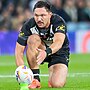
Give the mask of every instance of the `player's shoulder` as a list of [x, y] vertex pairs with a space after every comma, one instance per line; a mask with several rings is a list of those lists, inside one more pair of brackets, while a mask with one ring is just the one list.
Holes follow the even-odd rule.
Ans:
[[53, 14], [51, 18], [51, 23], [54, 24], [62, 23], [66, 24], [64, 19], [60, 16], [56, 14]]
[[36, 22], [35, 24], [35, 21], [33, 17], [31, 18], [24, 23], [24, 26], [26, 26], [30, 28], [34, 26], [35, 26]]

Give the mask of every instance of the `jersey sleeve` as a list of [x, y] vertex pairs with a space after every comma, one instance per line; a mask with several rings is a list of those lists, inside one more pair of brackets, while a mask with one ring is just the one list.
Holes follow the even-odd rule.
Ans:
[[55, 24], [55, 33], [58, 32], [66, 34], [67, 30], [66, 24], [64, 20], [62, 18], [58, 18], [58, 19]]
[[20, 45], [26, 46], [27, 45], [27, 41], [28, 37], [32, 34], [31, 33], [27, 24], [24, 24], [23, 27], [22, 27], [20, 32], [19, 33], [17, 41]]

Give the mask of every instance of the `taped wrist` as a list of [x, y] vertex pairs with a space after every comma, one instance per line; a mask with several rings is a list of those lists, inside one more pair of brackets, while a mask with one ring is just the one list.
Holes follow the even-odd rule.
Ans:
[[52, 54], [52, 49], [48, 47], [45, 51], [46, 51], [47, 55], [48, 56]]

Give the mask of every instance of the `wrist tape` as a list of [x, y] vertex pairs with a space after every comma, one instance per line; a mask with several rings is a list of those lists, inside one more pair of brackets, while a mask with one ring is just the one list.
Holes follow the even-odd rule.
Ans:
[[51, 48], [48, 47], [45, 51], [46, 51], [47, 55], [48, 56], [52, 54], [52, 52]]

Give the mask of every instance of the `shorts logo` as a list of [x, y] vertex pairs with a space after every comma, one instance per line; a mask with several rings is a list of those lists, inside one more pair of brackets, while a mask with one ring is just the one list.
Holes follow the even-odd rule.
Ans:
[[65, 31], [65, 26], [63, 25], [59, 26], [56, 28], [59, 30]]

